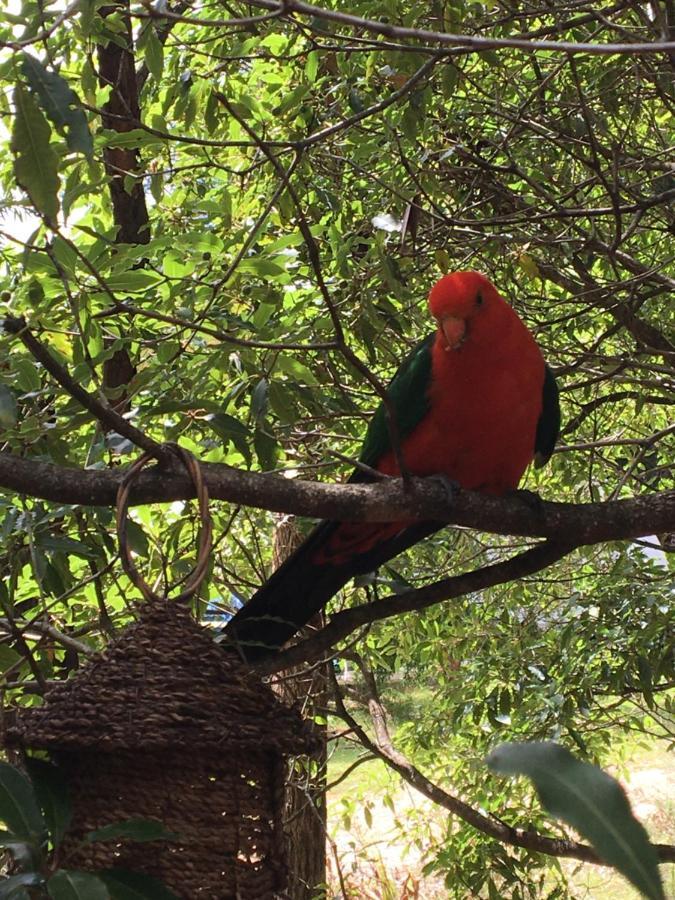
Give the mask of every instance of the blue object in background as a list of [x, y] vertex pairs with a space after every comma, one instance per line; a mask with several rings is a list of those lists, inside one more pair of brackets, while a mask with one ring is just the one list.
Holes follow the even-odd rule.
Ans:
[[236, 594], [231, 592], [228, 599], [217, 598], [209, 602], [202, 617], [202, 621], [207, 624], [223, 625], [231, 619], [236, 611], [243, 607], [244, 603], [243, 599]]

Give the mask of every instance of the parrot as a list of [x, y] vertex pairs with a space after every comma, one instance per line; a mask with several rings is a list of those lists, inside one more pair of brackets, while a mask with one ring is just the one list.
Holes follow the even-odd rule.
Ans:
[[[399, 459], [410, 476], [437, 476], [462, 489], [500, 495], [516, 490], [529, 463], [541, 467], [551, 458], [560, 428], [559, 392], [553, 375], [527, 326], [485, 275], [474, 271], [456, 271], [442, 276], [429, 291], [428, 308], [437, 328], [410, 351], [385, 390], [398, 432], [399, 454], [394, 453], [385, 404], [381, 402], [369, 423], [356, 468], [348, 481], [367, 484], [378, 476], [401, 477]], [[249, 664], [280, 649], [354, 576], [367, 574], [446, 525], [438, 521], [322, 521], [225, 626], [223, 639], [234, 644]]]

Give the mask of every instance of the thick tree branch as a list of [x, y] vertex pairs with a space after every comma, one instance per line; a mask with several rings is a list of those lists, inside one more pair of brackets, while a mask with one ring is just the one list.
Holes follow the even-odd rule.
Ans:
[[[675, 490], [645, 494], [634, 498], [601, 503], [578, 504], [537, 501], [517, 494], [501, 497], [460, 490], [451, 501], [444, 486], [433, 479], [411, 479], [410, 490], [402, 491], [400, 480], [391, 479], [372, 485], [314, 483], [277, 475], [248, 472], [220, 464], [201, 464], [211, 498], [268, 510], [312, 517], [360, 521], [435, 520], [501, 534], [546, 538], [580, 545], [641, 537], [675, 530]], [[25, 459], [7, 452], [0, 452], [0, 488], [53, 502], [95, 506], [113, 506], [125, 470], [85, 470]], [[131, 493], [131, 505], [194, 498], [194, 486], [181, 470], [169, 471], [154, 466], [141, 473]]]
[[[110, 94], [102, 110], [102, 124], [121, 135], [133, 129], [133, 121], [141, 118], [139, 100], [140, 88], [135, 69], [134, 40], [129, 12], [130, 6], [129, 0], [125, 0], [118, 6], [101, 7], [98, 13], [104, 22], [111, 13], [125, 12], [123, 42], [112, 39], [100, 44], [97, 49], [99, 64], [99, 82], [104, 87], [110, 87]], [[150, 226], [143, 182], [140, 152], [135, 148], [106, 146], [103, 152], [105, 170], [109, 180], [109, 190], [114, 221], [117, 228], [115, 244], [147, 244], [150, 240]], [[130, 402], [127, 388], [136, 373], [136, 368], [132, 361], [127, 346], [121, 346], [103, 364], [103, 385], [106, 392], [114, 398], [115, 409], [121, 413], [128, 411]], [[106, 344], [113, 342], [108, 338]]]
[[[111, 40], [98, 46], [99, 79], [102, 86], [110, 86], [111, 91], [102, 111], [103, 126], [119, 133], [129, 132], [140, 117], [139, 97], [133, 50], [133, 39], [128, 0], [119, 6], [104, 6], [98, 11], [103, 20], [113, 13], [123, 12], [124, 31], [122, 38], [125, 46]], [[140, 156], [138, 149], [123, 147], [106, 147], [103, 154], [106, 173], [110, 180], [109, 186], [115, 224], [118, 228], [116, 243], [145, 244], [150, 240], [148, 212], [141, 175]], [[132, 176], [131, 184], [126, 181], [127, 176]]]

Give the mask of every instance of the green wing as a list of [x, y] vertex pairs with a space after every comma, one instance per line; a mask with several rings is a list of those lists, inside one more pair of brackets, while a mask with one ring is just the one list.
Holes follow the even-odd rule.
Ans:
[[[392, 403], [401, 440], [409, 435], [429, 411], [428, 389], [431, 378], [432, 359], [431, 349], [435, 336], [433, 332], [414, 348], [402, 364], [387, 388], [387, 394]], [[553, 451], [560, 430], [560, 412], [557, 386], [551, 370], [546, 366], [543, 386], [542, 411], [537, 426], [535, 441], [535, 465], [538, 469], [547, 462]], [[392, 448], [384, 405], [380, 403], [368, 427], [359, 460], [369, 466], [375, 468], [380, 458]], [[350, 480], [355, 481], [365, 480], [365, 476], [357, 470]]]
[[[396, 422], [401, 440], [410, 434], [427, 413], [429, 409], [429, 402], [427, 394], [431, 377], [432, 363], [431, 349], [436, 333], [432, 333], [414, 348], [401, 365], [387, 388], [387, 393], [396, 416]], [[382, 402], [378, 407], [368, 427], [359, 460], [368, 466], [375, 467], [379, 459], [391, 449], [391, 444], [385, 408]], [[362, 480], [364, 475], [357, 470], [351, 480]]]
[[535, 441], [535, 468], [540, 468], [547, 463], [552, 454], [559, 434], [561, 421], [559, 402], [559, 393], [555, 379], [549, 367], [545, 364], [545, 374], [543, 386], [542, 409], [537, 427]]

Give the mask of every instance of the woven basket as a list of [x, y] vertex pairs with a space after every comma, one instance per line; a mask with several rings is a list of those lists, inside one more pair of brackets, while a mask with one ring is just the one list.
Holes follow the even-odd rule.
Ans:
[[[181, 898], [230, 898], [238, 900], [267, 900], [281, 895], [287, 877], [281, 822], [286, 756], [313, 752], [317, 739], [296, 711], [287, 707], [232, 654], [221, 650], [185, 610], [173, 603], [147, 604], [140, 622], [129, 627], [107, 651], [92, 660], [70, 680], [50, 690], [42, 707], [21, 711], [17, 723], [7, 734], [8, 745], [46, 750], [66, 772], [74, 810], [73, 824], [60, 850], [61, 866], [91, 870], [116, 866], [156, 876]], [[81, 840], [88, 831], [135, 817], [158, 819], [177, 840], [138, 843], [122, 840], [89, 844]]]

